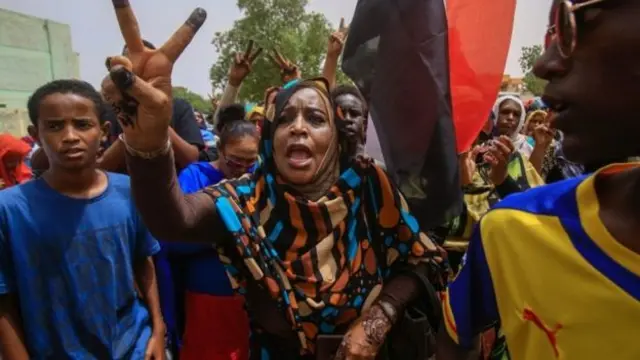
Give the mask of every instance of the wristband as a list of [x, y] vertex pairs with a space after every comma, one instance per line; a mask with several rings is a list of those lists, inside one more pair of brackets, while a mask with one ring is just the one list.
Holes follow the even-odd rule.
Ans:
[[381, 300], [377, 302], [377, 304], [381, 309], [382, 311], [391, 323], [391, 324], [395, 324], [397, 320], [398, 316], [397, 317], [397, 312], [394, 306], [388, 302], [383, 300]]
[[137, 157], [147, 160], [150, 160], [160, 156], [166, 155], [171, 148], [171, 143], [170, 139], [167, 139], [167, 142], [161, 147], [155, 150], [148, 152], [140, 151], [135, 149], [127, 144], [125, 140], [124, 134], [120, 134], [118, 138], [125, 146], [126, 151], [131, 155]]

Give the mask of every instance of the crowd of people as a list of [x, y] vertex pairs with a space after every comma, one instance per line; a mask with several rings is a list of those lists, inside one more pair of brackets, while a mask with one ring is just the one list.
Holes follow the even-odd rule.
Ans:
[[524, 103], [518, 96], [498, 94], [495, 105], [471, 149], [459, 155], [460, 186], [464, 194], [463, 212], [444, 225], [446, 237], [422, 228], [382, 162], [371, 159], [365, 152], [369, 115], [367, 99], [353, 84], [336, 84], [336, 69], [349, 29], [343, 24], [329, 37], [323, 74], [301, 74], [299, 68], [276, 50], [270, 55], [283, 82], [267, 89], [260, 104], [242, 104], [238, 92], [263, 50], [250, 41], [245, 51], [234, 56], [225, 90], [208, 115], [194, 111], [188, 102], [171, 96], [172, 67], [207, 18], [200, 8], [158, 49], [143, 38], [128, 0], [112, 0], [125, 44], [122, 54], [106, 59], [108, 73], [98, 90], [82, 80], [63, 79], [44, 84], [28, 99], [29, 138], [0, 135], [0, 354], [3, 360], [42, 359], [337, 359], [493, 359], [640, 359], [640, 348], [634, 341], [640, 316], [640, 170], [633, 158], [640, 155], [640, 127], [635, 104], [640, 78], [640, 0], [552, 1], [545, 51], [533, 71], [548, 83], [543, 97]]

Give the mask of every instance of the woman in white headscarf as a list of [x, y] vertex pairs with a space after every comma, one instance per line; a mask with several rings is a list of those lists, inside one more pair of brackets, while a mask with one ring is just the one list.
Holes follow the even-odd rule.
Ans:
[[529, 144], [525, 135], [520, 133], [525, 124], [526, 112], [524, 104], [518, 97], [510, 95], [505, 95], [498, 98], [493, 108], [494, 118], [494, 135], [504, 135], [509, 137], [514, 146], [515, 150], [528, 159], [533, 151], [533, 147]]

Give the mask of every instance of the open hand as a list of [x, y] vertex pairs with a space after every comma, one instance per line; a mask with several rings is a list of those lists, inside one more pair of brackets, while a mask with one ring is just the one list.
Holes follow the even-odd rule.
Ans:
[[254, 44], [253, 40], [250, 40], [247, 47], [246, 51], [243, 53], [236, 53], [229, 72], [229, 83], [234, 86], [239, 86], [246, 77], [252, 70], [252, 66], [257, 57], [262, 53], [263, 49], [259, 46], [253, 53], [253, 48]]
[[301, 78], [301, 74], [299, 68], [293, 63], [289, 60], [282, 56], [278, 50], [274, 49], [272, 54], [269, 56], [274, 63], [279, 68], [282, 81], [286, 84], [292, 80]]
[[510, 138], [504, 135], [493, 141], [492, 144], [487, 152], [484, 156], [485, 161], [490, 164], [491, 168], [489, 173], [489, 177], [494, 186], [500, 185], [505, 181], [508, 174], [508, 166], [512, 153], [516, 150]]
[[328, 46], [327, 55], [331, 57], [338, 57], [342, 52], [349, 31], [348, 26], [345, 26], [344, 18], [341, 18], [340, 24], [338, 30], [330, 35]]
[[200, 8], [195, 9], [184, 24], [157, 50], [146, 48], [143, 44], [137, 20], [128, 0], [112, 0], [120, 28], [128, 50], [128, 57], [118, 56], [108, 58], [106, 63], [109, 74], [102, 84], [103, 95], [108, 102], [113, 105], [121, 123], [127, 144], [138, 151], [155, 151], [165, 145], [168, 139], [168, 131], [172, 115], [172, 94], [171, 77], [174, 64], [193, 38], [206, 19], [206, 12]]

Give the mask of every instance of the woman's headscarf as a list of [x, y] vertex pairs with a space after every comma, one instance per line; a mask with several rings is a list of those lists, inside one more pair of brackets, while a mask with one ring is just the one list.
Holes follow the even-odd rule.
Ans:
[[499, 117], [501, 104], [508, 100], [514, 101], [521, 108], [521, 114], [516, 127], [509, 136], [516, 150], [523, 154], [528, 160], [534, 148], [528, 143], [525, 136], [521, 134], [521, 132], [525, 124], [526, 114], [525, 106], [520, 98], [512, 95], [503, 95], [497, 99], [494, 105], [493, 112], [494, 117], [493, 120], [496, 126]]
[[526, 130], [528, 127], [530, 122], [533, 118], [537, 116], [541, 116], [546, 119], [546, 118], [548, 114], [546, 111], [542, 110], [536, 110], [531, 112], [527, 115], [527, 116], [524, 127], [523, 128], [526, 132]]
[[[31, 150], [31, 147], [25, 142], [9, 134], [0, 134], [0, 174], [3, 184], [0, 188], [16, 185], [31, 179], [32, 175], [31, 171], [24, 161]], [[4, 161], [6, 156], [13, 156], [20, 159], [15, 169], [7, 169]]]
[[[329, 86], [325, 79], [313, 79], [315, 80], [303, 81], [292, 87], [284, 89], [277, 95], [275, 103], [275, 117], [270, 125], [269, 134], [268, 139], [273, 139], [276, 129], [279, 125], [280, 115], [291, 98], [294, 94], [302, 89], [307, 88], [312, 89], [319, 94], [328, 117], [328, 122], [332, 129], [331, 142], [312, 180], [309, 184], [301, 185], [288, 185], [300, 194], [311, 200], [318, 200], [336, 180], [339, 175], [339, 158], [340, 152], [339, 148], [337, 128], [331, 99], [327, 90]], [[275, 164], [273, 164], [272, 172], [276, 173]], [[272, 151], [273, 149], [273, 143], [268, 143]]]
[[[382, 279], [402, 265], [421, 263], [427, 263], [434, 269], [432, 282], [443, 286], [446, 278], [441, 250], [420, 231], [417, 221], [409, 212], [406, 202], [386, 173], [370, 160], [362, 157], [355, 159], [316, 201], [309, 200], [306, 187], [295, 187], [285, 183], [278, 175], [273, 160], [273, 136], [278, 120], [277, 114], [273, 122], [266, 121], [262, 133], [261, 154], [263, 161], [255, 173], [235, 180], [225, 181], [204, 191], [214, 199], [217, 212], [234, 239], [234, 243], [220, 251], [233, 287], [241, 294], [245, 294], [248, 277], [261, 284], [267, 290], [298, 336], [302, 353], [313, 353], [316, 337], [320, 334], [332, 334], [337, 329], [345, 330], [378, 296], [382, 287]], [[282, 91], [276, 99], [275, 108], [281, 113], [293, 94], [304, 88], [312, 88], [321, 94], [332, 110], [325, 81], [300, 81]], [[313, 184], [324, 187], [325, 177], [320, 173], [329, 173], [337, 165], [339, 154], [337, 142], [338, 129], [330, 112], [335, 135], [321, 168]], [[248, 299], [251, 308], [251, 295]]]

